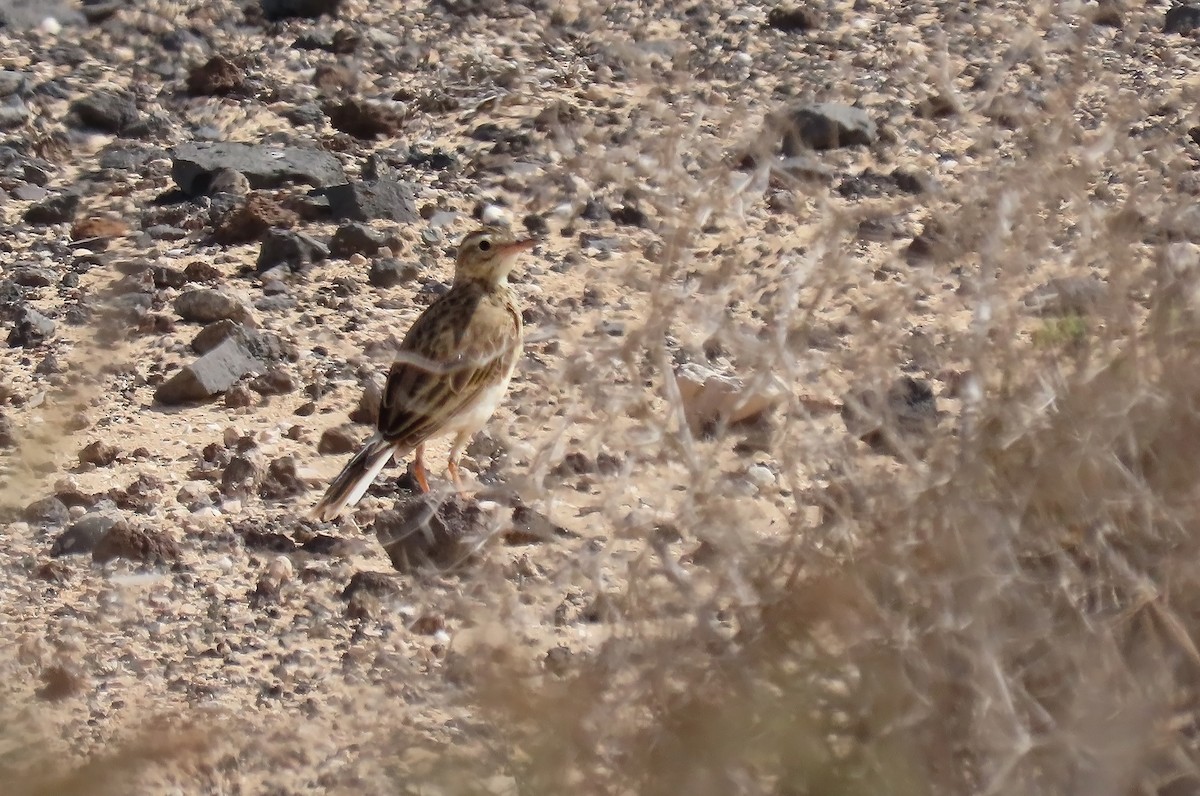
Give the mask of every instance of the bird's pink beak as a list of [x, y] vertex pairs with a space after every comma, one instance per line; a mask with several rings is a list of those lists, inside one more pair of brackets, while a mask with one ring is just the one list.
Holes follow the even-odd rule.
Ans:
[[521, 239], [505, 245], [502, 248], [505, 253], [515, 253], [532, 249], [536, 243], [536, 239], [530, 238], [528, 239]]

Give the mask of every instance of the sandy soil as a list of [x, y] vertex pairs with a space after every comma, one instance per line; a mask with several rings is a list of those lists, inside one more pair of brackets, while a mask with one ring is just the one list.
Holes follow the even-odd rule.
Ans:
[[[1068, 222], [1088, 200], [1119, 211], [1128, 196], [1142, 196], [1137, 223], [1173, 235], [1165, 198], [1194, 184], [1192, 40], [1164, 32], [1161, 7], [1121, 9], [1118, 25], [1091, 25], [1092, 4], [944, 3], [809, 2], [811, 29], [783, 30], [769, 3], [343, 2], [334, 16], [270, 22], [230, 1], [191, 5], [156, 0], [119, 7], [103, 21], [0, 28], [0, 67], [21, 81], [9, 100], [29, 113], [0, 134], [18, 152], [4, 160], [0, 278], [23, 284], [3, 327], [14, 328], [17, 306], [35, 309], [55, 323], [46, 341], [0, 349], [0, 419], [11, 437], [1, 451], [0, 703], [22, 731], [8, 755], [65, 768], [152, 737], [203, 752], [142, 771], [144, 792], [231, 793], [412, 792], [437, 779], [444, 750], [484, 748], [492, 732], [471, 688], [471, 664], [497, 650], [526, 663], [531, 688], [620, 635], [653, 634], [700, 621], [693, 607], [737, 599], [738, 563], [760, 546], [821, 528], [821, 493], [849, 459], [886, 469], [921, 465], [878, 452], [849, 433], [840, 413], [847, 392], [909, 375], [932, 386], [944, 428], [957, 423], [967, 348], [982, 306], [1009, 336], [1049, 333], [1023, 298], [1055, 277], [1073, 278], [1083, 314], [1119, 276], [1096, 272]], [[527, 307], [529, 343], [507, 402], [467, 454], [485, 512], [478, 554], [453, 572], [396, 572], [370, 528], [404, 491], [402, 466], [391, 467], [347, 523], [323, 527], [303, 517], [348, 455], [317, 453], [324, 432], [347, 424], [355, 441], [371, 428], [348, 418], [413, 318], [450, 279], [453, 245], [481, 213], [539, 233], [542, 242], [513, 279]], [[417, 221], [371, 220], [391, 252], [324, 259], [297, 273], [257, 273], [261, 241], [214, 242], [216, 196], [172, 197], [171, 147], [203, 139], [302, 146], [332, 153], [355, 182], [373, 152], [414, 188]], [[203, 325], [178, 316], [174, 299], [199, 286], [219, 288], [250, 309], [245, 322], [294, 346], [296, 357], [277, 361], [286, 389], [163, 407], [155, 390], [198, 356], [190, 344]], [[675, 376], [687, 362], [737, 376], [776, 407], [754, 424], [709, 438], [682, 423]], [[855, 105], [876, 125], [871, 143], [801, 153], [784, 162], [769, 114], [809, 101]], [[121, 520], [167, 550], [162, 560], [52, 553], [56, 543], [85, 514]], [[321, 108], [349, 96], [392, 107], [403, 121], [377, 138], [334, 130]], [[1034, 176], [1022, 167], [1028, 153], [1055, 146], [1062, 104], [1095, 157]], [[127, 97], [144, 126], [108, 131], [80, 120], [72, 104], [105, 90]], [[293, 228], [327, 243], [343, 223], [318, 216], [302, 183], [260, 190], [303, 216]], [[188, 72], [217, 54], [234, 61], [242, 85], [223, 97], [189, 92]], [[1042, 207], [1009, 207], [1006, 190], [1034, 177], [1074, 186]], [[988, 236], [1026, 235], [1028, 262], [996, 264], [977, 254]], [[48, 193], [79, 189], [79, 206], [55, 224], [25, 218]], [[367, 279], [372, 264], [391, 256], [414, 266], [412, 279], [381, 289]], [[217, 269], [204, 286], [148, 275], [196, 263]], [[105, 154], [139, 146], [159, 149], [129, 169], [101, 167]], [[932, 218], [946, 230], [927, 256], [906, 253]], [[514, 534], [513, 506], [533, 509], [542, 534]], [[271, 467], [289, 456], [298, 482], [273, 493]], [[98, 245], [78, 223], [95, 216], [119, 221]], [[231, 459], [248, 461], [248, 488], [222, 483]], [[1058, 91], [1081, 70], [1095, 75], [1077, 97]], [[1149, 268], [1140, 239], [1131, 243], [1131, 268]], [[500, 770], [483, 791], [517, 792]], [[138, 318], [120, 309], [129, 295], [147, 297]], [[990, 206], [962, 204], [991, 183]], [[445, 444], [431, 450], [440, 487]], [[989, 276], [1003, 270], [1005, 293], [990, 291]]]

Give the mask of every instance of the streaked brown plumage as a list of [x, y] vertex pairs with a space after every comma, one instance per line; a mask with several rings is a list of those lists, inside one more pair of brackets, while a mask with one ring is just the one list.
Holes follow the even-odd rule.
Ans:
[[389, 459], [414, 451], [413, 471], [423, 491], [429, 491], [423, 459], [424, 445], [430, 438], [455, 433], [447, 468], [458, 491], [463, 491], [457, 463], [468, 441], [484, 426], [501, 401], [521, 352], [523, 328], [515, 294], [506, 282], [518, 254], [534, 245], [532, 240], [519, 240], [500, 227], [484, 227], [465, 236], [458, 249], [454, 281], [451, 289], [424, 311], [409, 330], [389, 374], [380, 405], [376, 432], [335, 479], [312, 514], [319, 519], [330, 520], [358, 501]]

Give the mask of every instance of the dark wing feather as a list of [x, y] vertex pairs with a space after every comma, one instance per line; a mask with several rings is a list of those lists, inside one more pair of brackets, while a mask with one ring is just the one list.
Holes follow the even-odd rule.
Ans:
[[[433, 435], [457, 414], [471, 407], [484, 390], [501, 379], [512, 363], [520, 332], [520, 316], [498, 297], [467, 290], [449, 293], [429, 308], [416, 322], [402, 343], [401, 352], [414, 361], [398, 360], [391, 368], [380, 406], [378, 428], [383, 437], [404, 447], [414, 446]], [[496, 324], [497, 313], [503, 313], [505, 324]]]

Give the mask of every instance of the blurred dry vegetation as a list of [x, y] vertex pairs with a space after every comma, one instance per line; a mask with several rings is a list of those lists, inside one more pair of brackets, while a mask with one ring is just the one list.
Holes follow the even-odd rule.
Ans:
[[[653, 73], [629, 60], [629, 83], [640, 87], [647, 135], [615, 147], [582, 134], [550, 136], [564, 172], [633, 186], [661, 223], [657, 244], [603, 265], [646, 320], [620, 337], [592, 337], [592, 367], [556, 364], [580, 411], [600, 420], [587, 429], [625, 462], [617, 493], [653, 483], [633, 512], [612, 500], [611, 540], [641, 550], [615, 572], [598, 553], [594, 576], [607, 595], [612, 628], [598, 649], [555, 672], [506, 643], [511, 604], [495, 605], [495, 633], [461, 665], [462, 698], [489, 728], [478, 745], [445, 749], [395, 775], [398, 793], [796, 794], [1073, 793], [1185, 794], [1200, 792], [1197, 745], [1200, 608], [1196, 452], [1200, 439], [1200, 261], [1175, 219], [1194, 201], [1174, 184], [1195, 165], [1180, 149], [1181, 130], [1148, 124], [1146, 102], [1092, 47], [1081, 4], [1044, 4], [1007, 24], [1010, 60], [994, 64], [995, 91], [967, 95], [945, 83], [955, 102], [981, 107], [1003, 95], [1023, 121], [999, 136], [1000, 123], [971, 130], [982, 165], [943, 181], [936, 198], [891, 200], [882, 211], [913, 220], [937, 218], [950, 252], [932, 265], [906, 266], [897, 248], [876, 257], [883, 285], [846, 322], [851, 345], [820, 347], [819, 369], [883, 391], [904, 372], [935, 379], [942, 415], [916, 435], [892, 422], [882, 453], [830, 425], [830, 412], [806, 393], [825, 308], [867, 269], [854, 242], [863, 215], [832, 195], [827, 180], [779, 168], [754, 112], [736, 102], [705, 104], [685, 72]], [[784, 389], [785, 398], [755, 427], [690, 428], [674, 375], [681, 355], [714, 342], [744, 381]], [[1034, 271], [1062, 276], [1100, 275], [1104, 287], [1084, 310], [1031, 316], [1025, 301]], [[743, 212], [768, 198], [791, 203], [806, 223], [804, 235], [765, 247], [737, 235]], [[932, 373], [913, 358], [911, 321], [933, 285], [953, 273], [963, 311], [924, 322], [942, 369]], [[769, 457], [786, 499], [770, 505], [731, 484], [727, 462], [746, 444]], [[98, 793], [106, 765], [121, 770], [147, 756], [136, 742], [53, 785], [24, 780], [8, 793]], [[561, 456], [561, 438], [551, 438], [527, 474], [512, 473], [513, 486], [527, 502], [543, 498], [546, 474]], [[1037, 93], [1036, 108], [1005, 84], [1011, 76]], [[498, 569], [464, 574], [485, 587]], [[180, 741], [180, 760], [208, 754]], [[402, 753], [383, 742], [379, 765]], [[922, 83], [939, 84], [936, 58]]]

